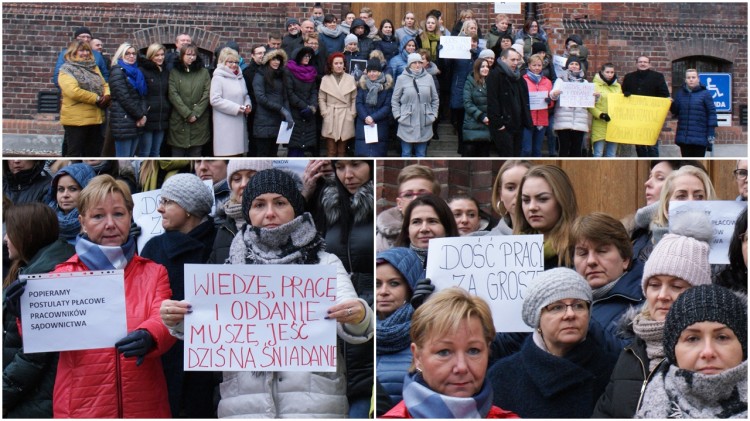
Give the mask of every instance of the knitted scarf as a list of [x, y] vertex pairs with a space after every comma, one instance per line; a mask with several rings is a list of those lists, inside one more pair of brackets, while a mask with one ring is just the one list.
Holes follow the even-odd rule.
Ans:
[[416, 252], [421, 262], [423, 267], [426, 267], [426, 263], [428, 250], [427, 248], [421, 248], [417, 247], [410, 243], [409, 248], [415, 252]]
[[402, 26], [398, 31], [403, 33], [410, 37], [415, 38], [419, 35], [419, 28], [416, 27], [412, 29], [405, 26]]
[[159, 165], [158, 169], [148, 174], [144, 182], [142, 191], [150, 191], [159, 188], [159, 170], [165, 171], [166, 174], [161, 182], [165, 181], [170, 177], [178, 173], [182, 169], [189, 165], [191, 161], [185, 160], [159, 160], [155, 162]]
[[486, 418], [492, 407], [492, 400], [493, 396], [492, 389], [488, 381], [485, 381], [481, 389], [476, 395], [467, 398], [442, 395], [430, 389], [424, 381], [419, 372], [407, 374], [404, 379], [403, 392], [403, 399], [410, 416], [414, 418], [449, 419]]
[[411, 340], [409, 331], [412, 317], [414, 310], [410, 303], [406, 302], [393, 313], [386, 318], [377, 320], [376, 329], [377, 340], [376, 343], [378, 355], [383, 354], [390, 354], [398, 352], [410, 346]]
[[277, 227], [269, 229], [247, 225], [236, 235], [230, 247], [229, 258], [231, 264], [319, 264], [318, 252], [323, 250], [325, 244], [316, 229], [311, 214], [306, 212], [287, 223]]
[[507, 76], [513, 80], [518, 80], [521, 76], [519, 67], [514, 71], [510, 69], [507, 64], [500, 59], [496, 59], [496, 64], [500, 67], [501, 71], [505, 73]]
[[531, 70], [527, 70], [527, 76], [536, 84], [538, 84], [541, 80], [542, 76], [543, 77], [541, 73], [537, 75], [538, 74], [534, 74]]
[[325, 35], [332, 38], [336, 38], [343, 34], [343, 31], [340, 25], [338, 26], [334, 29], [333, 30], [329, 28], [324, 25], [320, 25], [317, 29], [320, 34]]
[[83, 234], [78, 239], [75, 245], [76, 252], [82, 262], [91, 270], [101, 270], [124, 269], [132, 259], [135, 253], [136, 247], [135, 237], [130, 236], [125, 244], [118, 246], [105, 246], [93, 243], [89, 239], [87, 235]]
[[567, 69], [563, 75], [563, 79], [568, 82], [578, 82], [582, 83], [585, 82], [585, 74], [582, 70], [577, 72], [575, 72], [569, 69]]
[[664, 321], [653, 321], [644, 306], [644, 310], [633, 319], [633, 329], [636, 335], [642, 339], [646, 345], [646, 351], [649, 358], [649, 370], [653, 370], [665, 357], [663, 347]]
[[298, 64], [295, 60], [289, 60], [287, 64], [287, 68], [294, 77], [303, 82], [307, 83], [311, 83], [315, 81], [317, 75], [317, 71], [315, 67], [310, 65], [302, 65]]
[[140, 96], [145, 96], [147, 93], [147, 87], [145, 79], [143, 74], [136, 64], [129, 64], [123, 61], [123, 59], [118, 59], [118, 65], [122, 68], [126, 75], [128, 81], [133, 88], [136, 89]]
[[373, 106], [377, 106], [378, 96], [379, 92], [383, 91], [385, 87], [386, 78], [385, 73], [381, 72], [378, 78], [374, 81], [371, 81], [368, 76], [364, 78], [366, 87], [368, 91], [365, 101], [367, 105]]
[[635, 418], [691, 418], [714, 419], [736, 418], [747, 419], [748, 415], [747, 394], [747, 382], [748, 366], [746, 360], [737, 366], [714, 375], [708, 375], [681, 369], [674, 365], [670, 365], [668, 370], [659, 372], [649, 384], [645, 392], [642, 405]]
[[439, 30], [434, 33], [426, 31], [422, 35], [426, 35], [428, 42], [429, 40], [429, 44], [427, 47], [430, 51], [433, 61], [437, 56], [437, 50], [441, 35], [443, 35]]
[[233, 198], [231, 198], [226, 201], [223, 207], [225, 214], [234, 221], [237, 229], [241, 229], [244, 224], [245, 224], [245, 220], [242, 211], [242, 203], [236, 203]]
[[96, 72], [97, 66], [93, 59], [88, 61], [67, 61], [60, 67], [60, 71], [70, 75], [77, 81], [80, 88], [86, 91], [92, 92], [100, 96], [104, 94], [104, 80], [102, 76]]
[[76, 238], [80, 232], [80, 223], [78, 219], [79, 213], [77, 208], [73, 208], [66, 214], [59, 207], [56, 201], [53, 201], [48, 204], [55, 212], [57, 216], [59, 224], [59, 237], [71, 244], [75, 244]]

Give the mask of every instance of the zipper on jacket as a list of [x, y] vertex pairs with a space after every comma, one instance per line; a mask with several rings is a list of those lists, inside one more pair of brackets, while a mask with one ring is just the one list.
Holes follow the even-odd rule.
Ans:
[[643, 372], [645, 378], [642, 385], [639, 396], [638, 402], [636, 408], [636, 414], [641, 406], [646, 387], [654, 373], [655, 373], [664, 360], [664, 358], [658, 363], [654, 369], [647, 373], [646, 372], [646, 366], [638, 355], [633, 351], [634, 354], [641, 364]]
[[120, 358], [116, 348], [115, 349], [115, 376], [116, 386], [117, 402], [117, 406], [118, 418], [124, 418], [123, 413], [124, 411], [123, 406], [122, 389], [120, 367]]

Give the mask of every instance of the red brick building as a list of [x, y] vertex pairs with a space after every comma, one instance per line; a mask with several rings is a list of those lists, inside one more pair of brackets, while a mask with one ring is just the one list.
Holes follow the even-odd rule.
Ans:
[[[69, 43], [76, 27], [87, 25], [104, 44], [110, 55], [122, 41], [131, 41], [141, 49], [154, 41], [172, 45], [176, 34], [186, 31], [207, 54], [230, 39], [237, 40], [244, 55], [254, 43], [266, 42], [268, 33], [284, 34], [287, 17], [304, 18], [310, 16], [313, 3], [244, 2], [240, 3], [139, 3], [4, 3], [2, 7], [3, 21], [3, 133], [36, 134], [62, 134], [58, 114], [38, 112], [39, 92], [55, 92], [50, 79], [58, 53]], [[565, 39], [571, 34], [579, 34], [590, 51], [590, 76], [601, 63], [614, 62], [619, 78], [634, 70], [637, 56], [644, 54], [650, 56], [653, 69], [664, 73], [670, 86], [679, 86], [685, 69], [694, 66], [700, 71], [725, 72], [733, 74], [731, 126], [717, 129], [717, 143], [747, 143], [746, 113], [748, 92], [747, 22], [747, 2], [727, 3], [521, 3], [521, 13], [510, 15], [515, 28], [520, 28], [526, 16], [536, 17], [548, 34], [552, 52], [561, 53]], [[422, 11], [437, 8], [444, 12], [446, 26], [450, 28], [461, 10], [472, 8], [483, 33], [487, 32], [495, 17], [494, 3], [323, 3], [325, 11], [340, 16], [343, 12], [367, 5], [374, 9], [376, 21], [389, 17], [399, 26], [404, 10], [414, 10], [419, 19]], [[671, 143], [675, 121], [668, 118], [661, 138]]]

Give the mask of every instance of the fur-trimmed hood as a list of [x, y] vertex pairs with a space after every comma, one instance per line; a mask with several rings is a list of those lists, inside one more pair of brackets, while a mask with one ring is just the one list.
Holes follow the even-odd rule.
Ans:
[[395, 237], [400, 233], [403, 220], [403, 215], [396, 206], [379, 213], [376, 220], [376, 227], [378, 232], [387, 237]]
[[[354, 224], [371, 221], [372, 216], [374, 211], [373, 207], [374, 199], [374, 185], [372, 179], [364, 184], [351, 196], [350, 205], [350, 209], [354, 219]], [[323, 189], [321, 196], [321, 204], [325, 210], [327, 226], [331, 226], [339, 221], [341, 217], [340, 202], [340, 191], [336, 183], [329, 183]]]
[[[393, 88], [394, 82], [393, 77], [389, 74], [385, 74], [386, 81], [385, 82], [384, 86], [384, 90], [388, 90]], [[361, 89], [367, 90], [366, 81], [366, 77], [361, 77], [358, 82], [358, 87]]]
[[286, 53], [283, 49], [276, 49], [267, 52], [264, 56], [262, 60], [262, 65], [266, 65], [272, 58], [277, 56], [281, 58], [280, 68], [284, 66], [288, 62], [288, 57]]

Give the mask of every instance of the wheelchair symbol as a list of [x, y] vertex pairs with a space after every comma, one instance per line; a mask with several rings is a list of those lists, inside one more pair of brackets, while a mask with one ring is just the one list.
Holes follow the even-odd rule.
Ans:
[[718, 98], [720, 98], [724, 96], [724, 94], [720, 92], [719, 88], [715, 85], [711, 83], [712, 79], [712, 78], [708, 77], [706, 81], [706, 86], [707, 90], [712, 91], [712, 97], [713, 99]]

